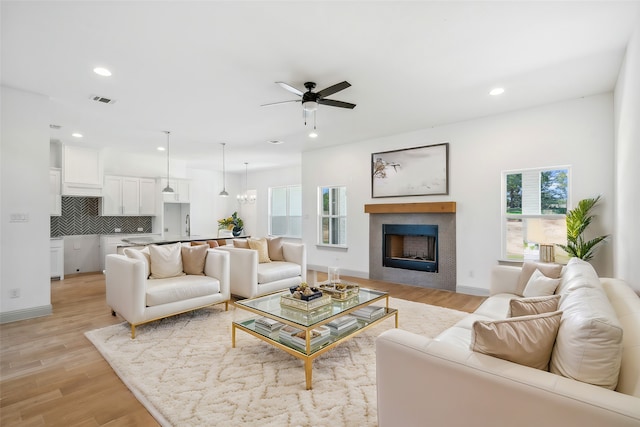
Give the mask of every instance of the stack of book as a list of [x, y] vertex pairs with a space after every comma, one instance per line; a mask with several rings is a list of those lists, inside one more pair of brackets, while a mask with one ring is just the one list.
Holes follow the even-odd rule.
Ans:
[[279, 340], [284, 344], [291, 345], [292, 339], [293, 336], [301, 332], [305, 332], [301, 329], [299, 329], [289, 325], [284, 325], [279, 331]]
[[326, 325], [330, 330], [331, 335], [340, 335], [345, 333], [354, 329], [358, 326], [356, 317], [349, 315], [345, 315], [333, 320]]
[[[320, 326], [315, 328], [309, 332], [310, 336], [310, 348], [312, 351], [316, 349], [322, 345], [327, 342], [330, 337], [330, 329], [325, 326]], [[305, 331], [300, 332], [291, 336], [291, 345], [296, 348], [301, 350], [306, 351], [306, 342]]]
[[284, 324], [273, 319], [268, 318], [264, 317], [261, 317], [255, 320], [255, 331], [265, 335], [269, 336], [273, 333], [280, 330], [284, 325]]
[[368, 321], [374, 320], [384, 315], [386, 311], [385, 307], [370, 305], [359, 309], [351, 313], [355, 317]]

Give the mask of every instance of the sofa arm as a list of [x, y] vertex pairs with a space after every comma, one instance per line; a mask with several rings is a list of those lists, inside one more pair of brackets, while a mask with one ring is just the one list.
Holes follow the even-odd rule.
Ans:
[[304, 243], [283, 242], [282, 246], [284, 259], [288, 262], [294, 263], [301, 266], [301, 274], [302, 282], [307, 282], [307, 264], [306, 247]]
[[206, 276], [213, 277], [219, 280], [220, 284], [220, 293], [226, 301], [230, 299], [230, 254], [227, 252], [214, 249], [208, 249], [205, 264], [204, 272]]
[[474, 425], [500, 427], [505, 426], [556, 426], [560, 427], [611, 426], [637, 426], [640, 422], [640, 399], [616, 392], [478, 353], [398, 329], [383, 332], [376, 340], [376, 358], [378, 421], [380, 427], [399, 426], [465, 426]]
[[106, 286], [106, 300], [111, 309], [131, 323], [136, 323], [144, 318], [144, 312], [146, 304], [146, 287], [145, 266], [143, 261], [132, 259], [122, 255], [110, 254], [106, 256], [105, 264]]
[[235, 248], [231, 246], [221, 246], [215, 249], [218, 250], [227, 251], [230, 256], [230, 283], [231, 293], [248, 298], [255, 296], [257, 294], [258, 260], [258, 254], [256, 250], [240, 248]]
[[490, 286], [490, 295], [493, 295], [502, 293], [517, 294], [518, 286], [518, 282], [521, 270], [521, 267], [511, 266], [497, 265], [492, 267]]

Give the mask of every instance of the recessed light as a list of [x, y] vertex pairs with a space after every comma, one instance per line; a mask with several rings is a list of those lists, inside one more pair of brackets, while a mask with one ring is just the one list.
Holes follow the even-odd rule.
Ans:
[[490, 95], [495, 96], [503, 94], [505, 90], [503, 89], [505, 88], [498, 87], [493, 89], [489, 92]]
[[314, 131], [310, 132], [308, 136], [311, 138], [317, 138], [318, 136], [319, 135], [315, 132]]
[[108, 77], [112, 75], [112, 74], [108, 69], [101, 67], [97, 67], [93, 69], [94, 73], [95, 73], [101, 76]]
[[165, 147], [160, 146], [156, 148], [158, 149], [156, 150], [161, 151], [165, 151]]
[[82, 138], [83, 136], [82, 134], [75, 132], [77, 133], [72, 133], [72, 136], [76, 138]]
[[269, 140], [271, 141], [267, 141], [271, 144], [275, 145], [279, 145], [284, 143], [284, 141], [280, 140]]

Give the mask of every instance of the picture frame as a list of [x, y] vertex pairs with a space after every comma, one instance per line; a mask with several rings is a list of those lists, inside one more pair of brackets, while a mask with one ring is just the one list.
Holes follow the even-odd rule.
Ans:
[[430, 195], [449, 195], [448, 182], [449, 142], [437, 144], [373, 153], [371, 155], [371, 192], [372, 198], [417, 196]]

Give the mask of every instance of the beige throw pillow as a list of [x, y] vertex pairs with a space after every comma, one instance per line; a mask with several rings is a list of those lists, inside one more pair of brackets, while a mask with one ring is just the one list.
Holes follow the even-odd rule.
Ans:
[[285, 261], [282, 244], [282, 237], [267, 237], [268, 249], [268, 255], [271, 261]]
[[146, 247], [141, 250], [130, 248], [124, 248], [123, 253], [129, 258], [139, 260], [144, 262], [145, 267], [145, 279], [148, 279], [150, 274], [150, 255], [148, 247]]
[[248, 242], [250, 249], [257, 250], [258, 254], [259, 263], [268, 263], [272, 261], [269, 257], [267, 240], [264, 238], [257, 239], [249, 238]]
[[233, 246], [236, 248], [250, 249], [248, 241], [248, 239], [233, 239]]
[[557, 264], [551, 264], [531, 262], [524, 262], [522, 268], [519, 278], [516, 294], [523, 296], [523, 292], [531, 276], [535, 271], [537, 269], [547, 277], [555, 279], [560, 278], [562, 271], [562, 266]]
[[547, 371], [553, 347], [560, 324], [562, 312], [557, 311], [533, 316], [525, 316], [493, 321], [477, 321], [473, 323], [472, 329], [471, 350], [523, 365]]
[[533, 297], [553, 295], [561, 280], [562, 279], [555, 279], [545, 276], [540, 270], [536, 269], [530, 278], [523, 292], [523, 297]]
[[181, 243], [174, 243], [176, 244], [156, 245], [149, 245], [150, 257], [150, 263], [151, 279], [157, 279], [175, 277], [184, 275], [182, 262], [181, 249]]
[[547, 296], [519, 299], [514, 299], [510, 300], [509, 317], [516, 317], [540, 314], [557, 311], [560, 298], [560, 295], [550, 295], [552, 296]]
[[204, 270], [207, 253], [208, 253], [209, 245], [205, 243], [204, 244], [193, 246], [183, 246], [181, 250], [183, 269], [184, 273], [191, 275], [204, 275]]

